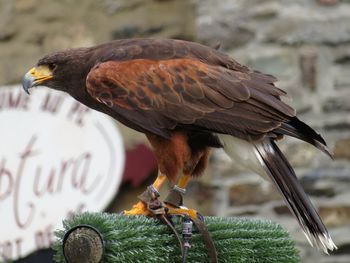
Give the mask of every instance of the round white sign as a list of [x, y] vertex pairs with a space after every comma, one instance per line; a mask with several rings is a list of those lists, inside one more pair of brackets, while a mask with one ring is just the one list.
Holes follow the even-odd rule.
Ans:
[[42, 88], [38, 88], [29, 96], [25, 94], [20, 86], [9, 86], [0, 88], [0, 121], [1, 125], [0, 134], [0, 262], [12, 260], [23, 256], [39, 248], [49, 247], [53, 240], [53, 231], [61, 226], [62, 220], [76, 212], [87, 211], [103, 211], [115, 195], [122, 178], [125, 155], [121, 136], [114, 122], [107, 115], [91, 110], [64, 93]]

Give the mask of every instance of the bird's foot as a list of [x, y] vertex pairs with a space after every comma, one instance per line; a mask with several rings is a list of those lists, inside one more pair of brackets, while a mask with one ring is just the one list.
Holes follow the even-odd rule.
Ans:
[[139, 197], [140, 201], [136, 204], [133, 206], [131, 210], [126, 210], [124, 211], [124, 215], [142, 215], [151, 217], [156, 215], [157, 214], [161, 213], [165, 213], [164, 210], [163, 204], [158, 200], [159, 194], [159, 192], [155, 189], [153, 185], [151, 185], [147, 187], [147, 188]]
[[185, 194], [186, 190], [175, 185], [173, 189], [169, 192], [168, 196], [166, 197], [164, 201], [164, 205], [166, 212], [167, 216], [178, 216], [187, 217], [193, 219], [198, 219], [202, 220], [203, 218], [196, 210], [187, 208], [188, 207], [183, 206], [183, 195]]
[[197, 210], [186, 208], [188, 207], [183, 206], [177, 207], [172, 206], [174, 205], [166, 204], [165, 202], [164, 206], [166, 211], [166, 214], [168, 217], [177, 216], [193, 219], [191, 220], [199, 220], [203, 221], [203, 217]]
[[[139, 196], [140, 201], [130, 210], [124, 211], [124, 215], [142, 215], [157, 218], [162, 222], [167, 225], [176, 237], [179, 243], [183, 260], [186, 260], [187, 251], [190, 246], [189, 242], [189, 238], [192, 234], [188, 232], [189, 228], [188, 225], [193, 223], [201, 234], [208, 251], [209, 257], [212, 263], [217, 263], [217, 255], [215, 247], [211, 237], [205, 224], [203, 216], [199, 214], [196, 210], [185, 207], [182, 203], [182, 195], [184, 192], [178, 187], [171, 190], [164, 202], [158, 201], [159, 193], [154, 187], [150, 186], [144, 193]], [[179, 217], [183, 218], [183, 227], [186, 226], [183, 230], [182, 237], [183, 235], [183, 241], [180, 235], [175, 228], [172, 219], [174, 217]], [[188, 222], [185, 225], [184, 222]]]
[[139, 202], [134, 205], [133, 205], [132, 209], [128, 210], [124, 210], [123, 214], [127, 216], [141, 215], [146, 216], [152, 216], [152, 213], [148, 210], [147, 206], [144, 202], [140, 201]]
[[158, 200], [159, 194], [157, 190], [151, 185], [147, 189], [147, 190], [140, 195], [139, 198], [141, 201], [134, 205], [131, 210], [125, 210], [123, 214], [128, 216], [137, 215], [142, 215], [150, 217], [155, 217], [158, 215], [165, 215], [168, 217], [176, 216], [187, 217], [193, 219], [198, 219], [202, 220], [202, 217], [196, 210], [187, 208], [188, 207], [183, 206], [183, 201], [182, 196], [185, 192], [185, 190], [178, 187], [174, 187], [164, 201], [164, 203]]

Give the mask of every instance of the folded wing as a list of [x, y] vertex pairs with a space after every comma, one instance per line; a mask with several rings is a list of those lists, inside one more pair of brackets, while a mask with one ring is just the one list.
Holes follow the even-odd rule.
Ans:
[[96, 100], [107, 105], [115, 111], [131, 120], [144, 129], [164, 137], [168, 137], [169, 131], [179, 127], [191, 129], [199, 129], [228, 134], [247, 140], [254, 140], [267, 136], [277, 136], [272, 131], [295, 116], [295, 111], [289, 106], [280, 100], [280, 96], [286, 93], [274, 86], [275, 77], [254, 71], [237, 71], [220, 66], [209, 65], [198, 60], [189, 58], [181, 59], [159, 60], [136, 59], [127, 61], [110, 61], [102, 63], [93, 68], [87, 77], [87, 91]]

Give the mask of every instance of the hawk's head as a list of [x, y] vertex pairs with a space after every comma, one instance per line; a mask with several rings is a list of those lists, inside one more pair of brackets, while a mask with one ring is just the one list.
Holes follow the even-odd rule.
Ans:
[[85, 85], [86, 76], [91, 68], [91, 64], [89, 60], [90, 56], [88, 54], [88, 48], [80, 48], [76, 49], [73, 49], [57, 52], [47, 55], [39, 60], [36, 66], [29, 70], [24, 76], [22, 80], [23, 87], [26, 92], [29, 93], [29, 89], [35, 86], [42, 85], [58, 90], [68, 91], [79, 86]]

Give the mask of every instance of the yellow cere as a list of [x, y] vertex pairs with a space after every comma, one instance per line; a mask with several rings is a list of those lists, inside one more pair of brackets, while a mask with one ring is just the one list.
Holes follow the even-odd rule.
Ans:
[[29, 69], [29, 74], [33, 76], [35, 78], [35, 82], [41, 82], [45, 80], [51, 79], [52, 77], [52, 71], [46, 66], [42, 65], [42, 66], [35, 67], [30, 70]]

